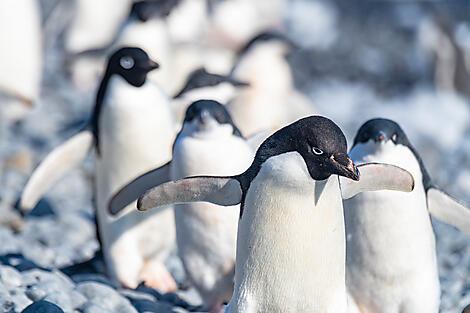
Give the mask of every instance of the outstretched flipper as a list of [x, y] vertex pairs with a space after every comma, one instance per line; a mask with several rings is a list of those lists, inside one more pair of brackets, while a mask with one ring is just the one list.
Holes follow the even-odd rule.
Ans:
[[171, 161], [156, 169], [150, 171], [136, 178], [118, 191], [112, 198], [108, 206], [108, 210], [110, 214], [115, 215], [117, 214], [127, 206], [134, 201], [138, 199], [138, 197], [151, 188], [162, 184], [170, 180], [170, 173]]
[[442, 221], [458, 228], [470, 235], [470, 209], [465, 206], [442, 191], [436, 188], [429, 188], [427, 191], [427, 203], [428, 209], [431, 214], [438, 219]]
[[197, 176], [199, 177], [191, 177], [175, 181], [171, 181], [158, 186], [149, 190], [138, 199], [137, 208], [142, 211], [152, 208], [166, 206], [173, 204], [202, 201], [224, 206], [232, 206], [240, 203], [242, 198], [242, 191], [240, 183], [237, 179], [230, 177]]
[[355, 181], [341, 176], [339, 177], [340, 181], [342, 195], [343, 199], [349, 199], [359, 193], [367, 191], [390, 190], [410, 192], [414, 189], [414, 180], [412, 175], [407, 171], [399, 167], [393, 165], [378, 163], [366, 163], [357, 166], [360, 172], [360, 181]]
[[83, 130], [52, 151], [41, 163], [32, 174], [26, 185], [22, 194], [19, 206], [21, 210], [28, 210], [34, 208], [36, 204], [45, 192], [67, 172], [74, 167], [87, 156], [88, 152], [93, 145], [93, 135], [91, 131], [87, 130]]

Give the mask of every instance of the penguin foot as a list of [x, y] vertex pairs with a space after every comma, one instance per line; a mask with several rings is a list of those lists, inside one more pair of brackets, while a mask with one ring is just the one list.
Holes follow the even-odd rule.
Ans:
[[145, 263], [142, 268], [140, 272], [140, 277], [146, 286], [159, 290], [166, 293], [166, 292], [177, 291], [177, 285], [174, 279], [161, 261], [152, 260]]
[[223, 313], [224, 311], [224, 306], [222, 304], [218, 303], [211, 305], [210, 310], [209, 308], [209, 313]]

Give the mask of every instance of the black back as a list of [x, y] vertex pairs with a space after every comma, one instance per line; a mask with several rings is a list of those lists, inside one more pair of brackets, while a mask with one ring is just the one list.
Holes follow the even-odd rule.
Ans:
[[179, 4], [180, 0], [145, 0], [143, 1], [133, 2], [130, 13], [130, 18], [136, 18], [142, 22], [145, 22], [150, 19], [156, 17], [165, 17], [169, 15], [174, 7], [175, 7]]
[[243, 137], [239, 130], [234, 123], [229, 113], [226, 109], [225, 106], [216, 101], [212, 100], [199, 100], [194, 102], [187, 108], [184, 120], [184, 122], [189, 122], [200, 116], [203, 111], [207, 112], [220, 124], [230, 124], [233, 128], [233, 134], [240, 137]]
[[158, 64], [150, 59], [145, 51], [136, 47], [125, 47], [119, 49], [109, 57], [106, 70], [98, 90], [93, 114], [91, 120], [91, 126], [94, 136], [97, 152], [99, 155], [99, 119], [104, 99], [110, 79], [113, 75], [118, 75], [125, 79], [129, 84], [135, 87], [141, 87], [146, 82], [147, 74], [152, 70], [158, 68]]
[[[257, 151], [255, 158], [251, 166], [242, 174], [235, 177], [240, 182], [243, 193], [241, 205], [241, 214], [242, 216], [246, 193], [249, 188], [251, 183], [260, 170], [263, 163], [271, 157], [282, 154], [295, 151], [301, 155], [307, 166], [310, 176], [316, 180], [323, 180], [328, 178], [333, 174], [337, 174], [335, 169], [331, 165], [331, 158], [333, 155], [338, 162], [345, 165], [349, 162], [347, 155], [347, 141], [341, 129], [333, 122], [327, 118], [320, 116], [311, 116], [302, 119], [279, 130], [272, 135], [263, 142]], [[313, 148], [320, 149], [322, 155], [317, 155], [313, 152]]]
[[421, 158], [417, 151], [410, 142], [400, 125], [391, 120], [382, 118], [376, 118], [368, 121], [361, 126], [358, 131], [354, 140], [354, 146], [358, 143], [365, 143], [370, 140], [374, 140], [378, 134], [382, 134], [386, 140], [392, 140], [396, 144], [404, 145], [410, 149], [419, 163], [422, 175], [423, 185], [426, 191], [430, 188], [434, 187], [428, 171], [427, 171]]
[[239, 87], [248, 86], [248, 83], [242, 82], [235, 79], [229, 76], [220, 75], [207, 72], [204, 67], [191, 72], [184, 87], [173, 98], [177, 98], [181, 96], [185, 93], [191, 90], [206, 87], [210, 87], [218, 85], [225, 82], [229, 83], [235, 87]]

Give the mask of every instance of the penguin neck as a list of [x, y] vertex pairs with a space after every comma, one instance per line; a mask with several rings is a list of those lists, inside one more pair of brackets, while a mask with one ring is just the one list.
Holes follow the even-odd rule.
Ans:
[[298, 312], [342, 312], [346, 302], [345, 279], [345, 246], [344, 221], [341, 198], [337, 176], [331, 176], [328, 180], [316, 181], [311, 178], [303, 159], [297, 152], [289, 152], [271, 158], [264, 162], [256, 176], [251, 183], [245, 198], [245, 209], [239, 224], [237, 247], [237, 258], [234, 299], [240, 303], [255, 301], [258, 311], [283, 312], [290, 311], [294, 308], [299, 308]]
[[407, 170], [413, 175], [415, 182], [415, 189], [424, 185], [422, 169], [424, 168], [420, 161], [413, 150], [406, 146], [401, 144], [396, 144], [390, 140], [382, 143], [377, 143], [372, 140], [370, 140], [364, 143], [358, 143], [351, 149], [350, 154], [353, 161], [358, 164], [370, 162], [378, 162], [385, 163], [397, 166]]

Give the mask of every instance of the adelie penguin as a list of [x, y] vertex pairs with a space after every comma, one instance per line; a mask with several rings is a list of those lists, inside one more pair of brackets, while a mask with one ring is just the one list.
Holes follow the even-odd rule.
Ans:
[[22, 118], [31, 108], [33, 103], [38, 99], [40, 89], [42, 64], [41, 15], [39, 7], [39, 2], [35, 0], [2, 0], [0, 3], [0, 46], [0, 98], [1, 114], [8, 120], [16, 120]]
[[138, 209], [143, 210], [179, 203], [203, 201], [225, 206], [241, 205], [237, 239], [237, 249], [235, 275], [235, 290], [226, 312], [262, 313], [309, 312], [324, 312], [347, 313], [347, 299], [345, 277], [345, 239], [342, 198], [348, 198], [363, 191], [387, 189], [411, 191], [413, 187], [413, 178], [410, 173], [395, 166], [382, 164], [365, 164], [357, 168], [348, 156], [346, 140], [340, 128], [329, 119], [317, 115], [300, 120], [279, 130], [261, 144], [250, 167], [243, 174], [222, 177], [208, 176], [191, 177], [166, 183], [151, 189], [138, 199]]
[[276, 130], [300, 118], [313, 114], [315, 110], [312, 103], [295, 89], [291, 68], [285, 56], [295, 47], [295, 43], [282, 33], [270, 31], [259, 34], [250, 40], [239, 52], [231, 73], [233, 78], [250, 84], [247, 88], [243, 88], [231, 102], [226, 105], [234, 120], [244, 134], [249, 135], [261, 130], [269, 129]]
[[209, 72], [203, 67], [193, 71], [188, 77], [186, 83], [183, 87], [173, 98], [172, 104], [177, 121], [183, 120], [185, 111], [192, 102], [202, 99], [211, 99], [219, 102], [223, 104], [229, 103], [237, 94], [240, 89], [248, 86], [248, 83], [237, 80], [228, 75], [222, 75]]
[[96, 151], [95, 196], [97, 226], [109, 275], [124, 285], [131, 288], [135, 287], [142, 281], [153, 287], [166, 291], [176, 289], [176, 284], [162, 263], [174, 245], [175, 235], [173, 211], [169, 210], [156, 211], [151, 217], [136, 213], [131, 204], [127, 207], [124, 214], [114, 217], [107, 213], [108, 202], [113, 194], [136, 177], [168, 161], [171, 157], [171, 147], [174, 137], [174, 126], [168, 97], [154, 84], [147, 79], [147, 74], [159, 66], [149, 58], [146, 52], [139, 48], [126, 47], [118, 50], [110, 56], [107, 68], [98, 91], [94, 111], [89, 126], [52, 151], [33, 173], [26, 186], [22, 195], [20, 206], [25, 209], [32, 208], [40, 198], [59, 178], [83, 159], [94, 145]]
[[158, 59], [161, 65], [160, 70], [149, 73], [149, 78], [160, 86], [165, 92], [170, 93], [174, 92], [172, 74], [172, 45], [167, 26], [166, 19], [174, 7], [178, 4], [178, 0], [150, 1], [145, 0], [135, 2], [130, 6], [127, 17], [123, 19], [113, 35], [108, 41], [93, 49], [82, 51], [71, 58], [73, 67], [72, 72], [78, 83], [86, 78], [79, 77], [82, 70], [81, 65], [86, 61], [90, 62], [94, 61], [98, 65], [100, 60], [100, 56], [105, 55], [111, 51], [124, 46], [134, 46], [139, 47], [146, 51], [151, 58]]
[[[187, 110], [182, 128], [173, 146], [173, 157], [171, 162], [138, 178], [122, 189], [110, 202], [110, 210], [114, 214], [127, 205], [148, 189], [169, 181], [195, 175], [232, 175], [245, 171], [253, 160], [255, 149], [251, 148], [249, 141], [243, 138], [223, 105], [213, 100], [200, 100], [191, 104]], [[223, 303], [229, 301], [233, 292], [233, 283], [236, 248], [236, 239], [239, 210], [238, 205], [222, 209], [216, 205], [208, 203], [187, 203], [174, 206], [178, 251], [190, 282], [194, 285], [201, 296], [207, 309], [211, 312], [220, 312]]]
[[390, 191], [366, 192], [345, 202], [345, 215], [347, 238], [347, 278], [348, 288], [362, 313], [410, 313], [423, 312], [430, 313], [439, 311], [440, 293], [438, 270], [436, 259], [435, 240], [429, 213], [441, 220], [470, 233], [470, 210], [450, 197], [433, 183], [419, 155], [400, 126], [392, 120], [378, 118], [370, 120], [361, 126], [357, 133], [350, 153], [352, 160], [358, 164], [366, 162], [382, 162], [396, 165], [409, 171], [415, 177], [415, 189], [410, 193], [402, 193]]

